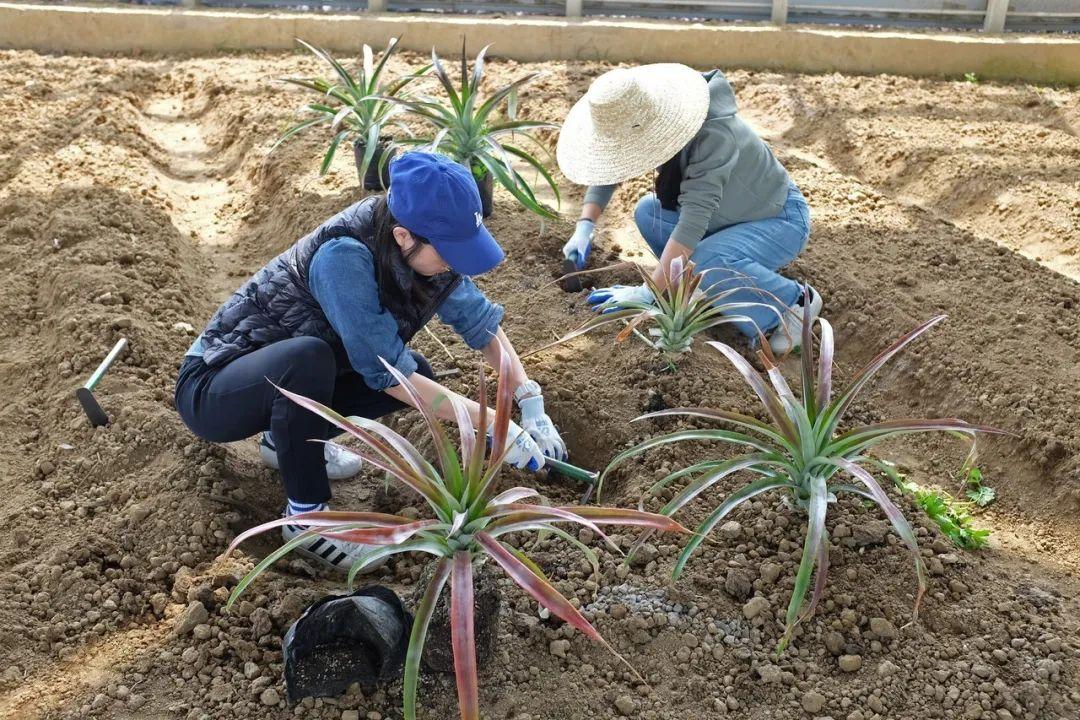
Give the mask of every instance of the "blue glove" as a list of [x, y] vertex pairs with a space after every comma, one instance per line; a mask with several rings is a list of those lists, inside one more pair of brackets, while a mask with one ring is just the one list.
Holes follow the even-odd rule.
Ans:
[[595, 224], [592, 220], [582, 219], [577, 222], [575, 231], [571, 237], [563, 246], [563, 256], [574, 262], [575, 267], [579, 270], [583, 269], [591, 249], [595, 233]]
[[618, 285], [594, 290], [587, 296], [587, 302], [593, 309], [604, 313], [613, 311], [618, 308], [613, 307], [616, 303], [631, 302], [647, 305], [655, 305], [655, 297], [646, 285], [628, 286]]
[[565, 460], [567, 456], [566, 446], [550, 418], [545, 412], [543, 395], [535, 395], [520, 400], [518, 404], [520, 409], [521, 424], [524, 429], [539, 446], [544, 455], [558, 460]]

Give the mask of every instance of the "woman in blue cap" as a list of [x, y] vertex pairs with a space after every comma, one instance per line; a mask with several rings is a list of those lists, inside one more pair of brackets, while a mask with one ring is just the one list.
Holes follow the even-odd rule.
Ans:
[[[436, 314], [497, 369], [501, 353], [508, 352], [521, 424], [510, 426], [508, 463], [538, 471], [546, 456], [565, 459], [565, 445], [545, 411], [540, 386], [529, 378], [501, 327], [504, 308], [489, 301], [468, 277], [492, 270], [505, 255], [483, 224], [479, 194], [468, 169], [432, 153], [407, 152], [390, 164], [391, 189], [386, 196], [370, 196], [332, 217], [264, 266], [220, 307], [185, 356], [176, 385], [176, 407], [185, 424], [199, 437], [214, 442], [232, 442], [262, 433], [261, 454], [265, 464], [281, 470], [287, 497], [286, 515], [325, 509], [331, 496], [329, 479], [351, 477], [361, 469], [358, 455], [313, 441], [329, 438], [332, 429], [326, 421], [286, 399], [271, 383], [326, 404], [342, 414], [376, 418], [406, 407], [411, 400], [382, 364], [383, 358], [410, 380], [429, 404], [450, 391], [435, 381], [425, 357], [408, 348], [408, 342]], [[309, 557], [334, 568], [347, 569], [365, 547], [341, 541], [315, 537], [299, 550]], [[447, 420], [455, 419], [450, 403], [440, 403], [439, 414]], [[296, 526], [282, 528], [286, 542], [302, 531]], [[479, 405], [461, 397], [478, 423]]]

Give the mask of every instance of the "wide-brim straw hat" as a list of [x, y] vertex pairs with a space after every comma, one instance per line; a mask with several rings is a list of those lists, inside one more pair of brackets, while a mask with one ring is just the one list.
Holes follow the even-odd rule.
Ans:
[[664, 63], [612, 70], [595, 79], [587, 92], [570, 110], [560, 132], [557, 148], [557, 160], [562, 173], [573, 182], [584, 185], [611, 185], [636, 177], [659, 166], [676, 155], [694, 137], [706, 119], [710, 100], [707, 80], [698, 72], [682, 64]]

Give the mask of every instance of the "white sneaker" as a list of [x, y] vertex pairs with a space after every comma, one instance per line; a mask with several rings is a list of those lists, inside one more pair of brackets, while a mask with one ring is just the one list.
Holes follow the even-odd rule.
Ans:
[[[308, 540], [295, 548], [295, 552], [326, 567], [347, 572], [363, 554], [371, 550], [373, 546], [365, 545], [312, 535]], [[291, 524], [282, 526], [282, 538], [287, 543], [306, 530], [303, 527]], [[378, 569], [386, 562], [384, 557], [364, 569], [361, 574], [366, 574]]]
[[[802, 342], [803, 323], [805, 306], [800, 302], [788, 308], [784, 314], [782, 324], [772, 331], [769, 337], [769, 342], [772, 353], [777, 357], [786, 355], [801, 346]], [[821, 295], [808, 285], [810, 297], [810, 319], [811, 325], [821, 313], [823, 302]]]
[[[324, 456], [328, 478], [332, 480], [340, 480], [352, 477], [359, 473], [362, 467], [362, 458], [358, 455], [336, 445], [326, 444], [324, 448]], [[260, 456], [265, 465], [274, 469], [279, 469], [279, 464], [276, 452], [269, 433], [263, 433], [260, 447]]]

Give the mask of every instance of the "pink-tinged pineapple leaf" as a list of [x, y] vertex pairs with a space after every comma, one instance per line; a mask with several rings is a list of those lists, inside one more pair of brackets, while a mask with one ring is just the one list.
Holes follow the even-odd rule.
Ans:
[[720, 342], [712, 341], [707, 343], [722, 353], [732, 364], [762, 402], [771, 417], [782, 435], [792, 443], [798, 443], [798, 434], [776, 395], [767, 385], [756, 370], [734, 349]]
[[472, 565], [470, 552], [462, 550], [455, 553], [453, 561], [450, 610], [452, 645], [459, 706], [462, 720], [479, 720], [479, 695], [475, 647], [474, 614], [475, 610]]
[[389, 545], [396, 545], [406, 541], [416, 534], [433, 525], [438, 524], [437, 520], [422, 520], [399, 526], [384, 528], [368, 528], [341, 530], [332, 529], [328, 530], [317, 530], [317, 534], [321, 536], [353, 543], [376, 546]]
[[420, 475], [435, 480], [438, 476], [434, 468], [410, 442], [391, 428], [373, 420], [356, 416], [350, 416], [345, 419], [360, 427], [379, 436], [395, 449]]
[[697, 407], [681, 407], [648, 413], [635, 418], [633, 422], [669, 416], [690, 416], [722, 421], [737, 425], [757, 432], [781, 444], [785, 444], [785, 439], [768, 425], [753, 417], [743, 414], [728, 411]]
[[809, 286], [803, 284], [803, 303], [801, 359], [803, 400], [807, 413], [811, 420], [816, 417], [819, 405], [816, 396], [814, 384], [813, 341], [810, 293]]
[[487, 382], [485, 368], [481, 362], [478, 373], [477, 400], [479, 405], [478, 426], [478, 434], [483, 432], [485, 440], [481, 441], [479, 437], [473, 447], [472, 452], [468, 457], [468, 470], [467, 475], [469, 483], [474, 482], [474, 478], [483, 472], [486, 443], [486, 434], [488, 430], [488, 418], [489, 412], [487, 394]]
[[364, 429], [351, 422], [330, 408], [303, 396], [275, 386], [283, 395], [299, 405], [313, 412], [362, 441], [376, 454], [360, 452], [364, 460], [389, 473], [420, 494], [433, 506], [439, 506], [444, 499], [437, 485], [419, 473], [380, 439]]
[[475, 536], [478, 544], [496, 561], [509, 577], [539, 603], [561, 619], [593, 640], [604, 642], [599, 633], [565, 597], [508, 551], [494, 538], [484, 531]]
[[[460, 398], [451, 395], [451, 401], [459, 431], [461, 454], [461, 459], [467, 461], [471, 458], [478, 440], [472, 419], [467, 408]], [[470, 475], [466, 471], [466, 476]]]
[[451, 572], [451, 560], [443, 557], [438, 563], [422, 598], [416, 609], [405, 662], [403, 688], [403, 708], [405, 720], [416, 720], [416, 698], [420, 664], [427, 633], [437, 600]]
[[384, 359], [380, 358], [382, 364], [404, 390], [411, 400], [414, 407], [420, 412], [426, 423], [434, 444], [442, 473], [446, 476], [452, 472], [452, 466], [456, 464], [455, 454], [443, 426], [434, 411], [424, 400], [413, 384], [396, 368]]
[[824, 531], [819, 543], [817, 565], [815, 573], [815, 581], [810, 602], [797, 622], [803, 621], [812, 617], [823, 595], [828, 575], [830, 544], [828, 532]]
[[572, 604], [544, 579], [540, 577], [502, 546], [500, 542], [485, 532], [479, 532], [475, 537], [478, 544], [496, 561], [509, 577], [539, 603], [553, 614], [591, 639], [600, 643], [622, 662], [643, 682], [645, 681], [637, 672], [599, 633], [580, 613]]
[[662, 532], [674, 532], [684, 534], [690, 534], [689, 530], [673, 519], [661, 514], [629, 509], [592, 506], [579, 506], [571, 508], [565, 508], [588, 520], [600, 525], [619, 525], [643, 527]]
[[317, 511], [279, 518], [258, 525], [243, 532], [232, 541], [226, 551], [226, 555], [230, 554], [244, 541], [256, 535], [287, 524], [294, 524], [310, 528], [329, 527], [338, 527], [352, 524], [367, 525], [377, 528], [389, 528], [410, 524], [411, 520], [405, 517], [380, 513], [332, 511]]
[[823, 318], [819, 318], [818, 322], [820, 329], [820, 342], [817, 377], [816, 400], [819, 413], [829, 406], [831, 401], [832, 385], [832, 377], [835, 347], [833, 330], [831, 324]]
[[498, 505], [504, 505], [518, 502], [531, 497], [539, 497], [540, 493], [533, 488], [519, 487], [515, 487], [507, 490], [494, 497], [489, 504], [493, 506]]
[[808, 513], [808, 528], [802, 555], [793, 590], [787, 611], [785, 632], [779, 643], [778, 651], [782, 652], [789, 642], [811, 581], [811, 577], [819, 554], [819, 546], [824, 535], [828, 493], [825, 479], [819, 475], [813, 475], [810, 480], [810, 495]]
[[916, 622], [923, 595], [928, 587], [925, 566], [921, 557], [916, 536], [907, 520], [870, 473], [863, 468], [844, 458], [834, 458], [827, 461], [846, 471], [867, 487], [874, 500], [883, 510], [895, 530], [912, 552], [918, 580], [918, 590], [915, 601], [912, 622]]
[[510, 418], [512, 410], [512, 398], [513, 390], [510, 386], [509, 378], [511, 367], [509, 352], [500, 342], [499, 367], [499, 373], [496, 392], [496, 414], [492, 433], [493, 437], [491, 454], [489, 455], [488, 474], [498, 467], [497, 460], [502, 455], [507, 444]]
[[874, 374], [899, 352], [911, 342], [939, 323], [946, 319], [945, 314], [934, 317], [911, 330], [874, 358], [861, 370], [854, 377], [853, 381], [847, 389], [826, 411], [828, 418], [827, 428], [830, 434], [835, 428], [856, 396]]
[[585, 506], [568, 508], [526, 504], [510, 503], [497, 506], [490, 506], [486, 516], [496, 519], [507, 517], [515, 518], [514, 523], [526, 518], [542, 522], [573, 522], [589, 528], [608, 544], [614, 547], [614, 544], [597, 524], [578, 513]]

